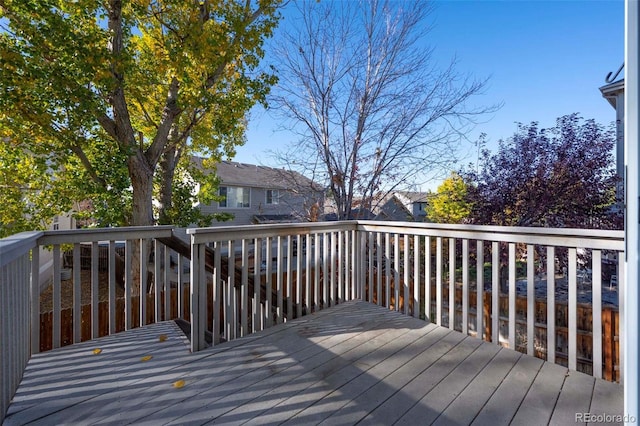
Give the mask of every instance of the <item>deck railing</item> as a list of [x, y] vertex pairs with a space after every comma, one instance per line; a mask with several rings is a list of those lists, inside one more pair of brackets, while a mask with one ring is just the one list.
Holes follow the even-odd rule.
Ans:
[[[358, 252], [355, 248], [359, 243], [356, 233], [357, 221], [297, 224], [240, 226], [234, 227], [190, 229], [192, 253], [191, 259], [191, 285], [192, 350], [197, 351], [206, 346], [205, 331], [211, 328], [213, 344], [233, 339], [312, 312], [361, 296], [361, 287], [355, 284], [364, 279], [362, 272], [356, 265]], [[213, 283], [212, 298], [213, 304], [212, 327], [207, 327], [205, 311], [208, 284]], [[212, 250], [210, 261], [212, 267], [208, 273], [205, 268], [207, 246]], [[236, 273], [223, 272], [223, 265], [227, 265], [225, 269]]]
[[[202, 350], [209, 341], [215, 345], [351, 299], [362, 299], [555, 362], [562, 362], [575, 371], [586, 363], [592, 365], [591, 375], [603, 377], [603, 366], [616, 364], [615, 354], [603, 349], [603, 312], [607, 303], [624, 308], [623, 231], [495, 227], [385, 222], [349, 221], [338, 222], [189, 229], [185, 240], [176, 237], [176, 229], [170, 226], [37, 232], [21, 234], [0, 241], [0, 352], [1, 412], [3, 416], [31, 354], [41, 350], [40, 336], [48, 335], [53, 348], [176, 317], [189, 319], [192, 351]], [[63, 285], [72, 286], [70, 308], [62, 309], [63, 273], [71, 273]], [[40, 297], [43, 284], [49, 288], [51, 313], [41, 313]], [[98, 300], [99, 289], [107, 289], [106, 301]], [[584, 360], [583, 345], [589, 345], [589, 359]], [[82, 298], [88, 291], [90, 301], [83, 306]], [[607, 379], [621, 378], [619, 370]]]
[[34, 250], [35, 256], [31, 256], [32, 249], [37, 248], [37, 239], [43, 233], [35, 232], [17, 234], [11, 237], [0, 240], [0, 423], [4, 417], [10, 401], [14, 394], [19, 384], [31, 354], [31, 348], [32, 298], [37, 298], [38, 292], [31, 284], [32, 265], [38, 265], [37, 250]]

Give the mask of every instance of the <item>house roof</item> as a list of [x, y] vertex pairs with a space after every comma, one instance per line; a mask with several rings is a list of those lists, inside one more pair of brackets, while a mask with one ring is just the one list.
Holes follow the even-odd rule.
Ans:
[[[409, 203], [424, 202], [428, 202], [428, 192], [421, 192], [401, 191], [397, 191], [393, 194], [397, 196], [404, 197]], [[401, 200], [404, 201], [406, 200]]]
[[615, 108], [616, 108], [618, 94], [624, 93], [624, 79], [619, 80], [611, 83], [604, 86], [600, 87], [599, 91], [600, 90], [604, 98]]
[[[299, 173], [294, 171], [263, 166], [227, 161], [223, 161], [216, 164], [215, 169], [217, 175], [224, 185], [287, 190], [294, 189], [298, 189], [322, 191], [322, 187], [306, 177]], [[202, 164], [202, 158], [194, 156], [193, 160], [197, 167], [206, 171]]]

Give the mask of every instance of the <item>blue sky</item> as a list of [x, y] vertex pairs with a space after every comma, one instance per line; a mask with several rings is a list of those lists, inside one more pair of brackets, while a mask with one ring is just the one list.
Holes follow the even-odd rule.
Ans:
[[[486, 90], [474, 101], [480, 105], [503, 103], [503, 107], [476, 126], [468, 137], [474, 141], [481, 132], [487, 133], [490, 149], [495, 149], [498, 140], [508, 138], [516, 131], [516, 122], [538, 121], [542, 127], [552, 126], [556, 118], [578, 111], [584, 118], [593, 118], [605, 125], [615, 120], [615, 111], [602, 97], [598, 88], [605, 84], [605, 77], [609, 71], [616, 71], [623, 61], [624, 47], [624, 0], [597, 1], [593, 0], [569, 1], [456, 1], [435, 1], [435, 10], [430, 16], [433, 27], [428, 38], [435, 51], [434, 56], [444, 67], [453, 57], [457, 58], [459, 71], [480, 78], [491, 77]], [[276, 125], [270, 115], [261, 108], [255, 108], [252, 113], [246, 146], [238, 148], [234, 161], [267, 165], [276, 165], [266, 152], [289, 142], [290, 136], [283, 132], [275, 132]], [[475, 148], [470, 144], [463, 144], [459, 150], [463, 165], [475, 158]], [[286, 18], [280, 25], [287, 25]]]

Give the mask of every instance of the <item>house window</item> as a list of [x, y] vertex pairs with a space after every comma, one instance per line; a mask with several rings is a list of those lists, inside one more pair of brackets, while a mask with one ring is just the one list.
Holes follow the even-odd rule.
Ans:
[[54, 230], [58, 230], [59, 228], [59, 216], [55, 215], [53, 219], [52, 228]]
[[269, 205], [279, 204], [279, 191], [277, 190], [267, 190], [266, 193], [266, 204]]
[[219, 207], [224, 208], [250, 208], [250, 188], [238, 187], [219, 187], [219, 193], [224, 199], [219, 202]]

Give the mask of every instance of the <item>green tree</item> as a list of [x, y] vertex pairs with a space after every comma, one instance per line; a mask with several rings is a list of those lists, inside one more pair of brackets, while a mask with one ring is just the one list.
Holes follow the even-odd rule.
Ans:
[[[278, 20], [277, 8], [282, 0], [258, 0], [215, 2], [208, 0], [76, 0], [0, 0], [0, 86], [3, 93], [0, 103], [1, 181], [5, 192], [11, 192], [12, 213], [2, 216], [3, 232], [10, 227], [13, 231], [46, 218], [51, 213], [69, 211], [74, 200], [90, 199], [94, 207], [93, 214], [108, 224], [150, 225], [174, 217], [173, 196], [176, 177], [189, 170], [189, 154], [196, 152], [215, 161], [234, 154], [234, 147], [244, 142], [245, 114], [256, 103], [264, 100], [276, 76], [257, 71], [265, 38], [270, 36]], [[216, 180], [212, 178], [200, 184], [205, 198], [213, 195]], [[37, 163], [37, 171], [29, 176], [20, 171]], [[152, 204], [154, 195], [161, 204], [155, 215]]]
[[468, 198], [468, 188], [467, 184], [461, 176], [454, 172], [437, 188], [437, 192], [430, 197], [426, 210], [428, 220], [438, 223], [461, 223], [470, 217], [472, 209], [472, 205]]

